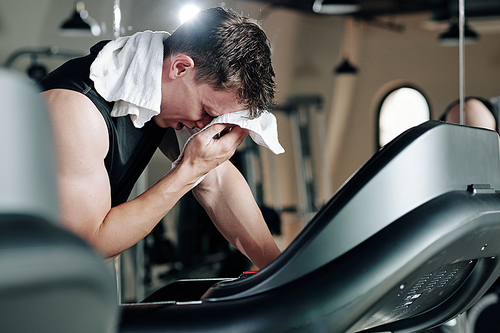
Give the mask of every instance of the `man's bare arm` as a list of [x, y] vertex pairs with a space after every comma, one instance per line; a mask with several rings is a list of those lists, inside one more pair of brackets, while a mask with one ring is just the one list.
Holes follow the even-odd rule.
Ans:
[[265, 222], [258, 206], [245, 179], [232, 163], [227, 161], [209, 173], [206, 177], [193, 191], [196, 198], [204, 207], [216, 226], [226, 239], [250, 259], [257, 267], [262, 268], [266, 266], [278, 256], [280, 252]]
[[212, 137], [223, 129], [223, 125], [216, 126], [197, 137], [186, 151], [184, 160], [157, 183], [138, 197], [121, 205], [111, 208], [111, 196], [109, 179], [104, 164], [109, 145], [108, 131], [102, 116], [95, 106], [86, 96], [72, 91], [55, 89], [43, 93], [51, 112], [59, 160], [58, 179], [63, 224], [89, 242], [106, 258], [111, 258], [119, 254], [145, 237], [182, 196], [191, 189], [197, 179], [229, 158], [247, 134], [242, 130], [232, 131], [230, 136], [225, 136], [225, 140], [213, 140]]

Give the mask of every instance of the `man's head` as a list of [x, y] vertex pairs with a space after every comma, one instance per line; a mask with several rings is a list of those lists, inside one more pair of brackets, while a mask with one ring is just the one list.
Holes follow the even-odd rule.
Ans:
[[164, 43], [166, 57], [179, 54], [185, 54], [193, 59], [195, 71], [195, 81], [200, 84], [206, 83], [216, 90], [233, 90], [241, 103], [250, 110], [251, 117], [255, 117], [274, 103], [275, 84], [273, 80], [274, 72], [271, 63], [271, 54], [269, 42], [264, 32], [254, 20], [240, 15], [231, 10], [216, 7], [198, 13], [196, 17], [181, 25]]

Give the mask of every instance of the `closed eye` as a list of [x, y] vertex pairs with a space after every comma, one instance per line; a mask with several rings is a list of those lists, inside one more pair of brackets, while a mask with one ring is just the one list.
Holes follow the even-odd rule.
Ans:
[[216, 117], [211, 110], [207, 109], [204, 105], [203, 110], [203, 112], [207, 115], [212, 118], [215, 118]]

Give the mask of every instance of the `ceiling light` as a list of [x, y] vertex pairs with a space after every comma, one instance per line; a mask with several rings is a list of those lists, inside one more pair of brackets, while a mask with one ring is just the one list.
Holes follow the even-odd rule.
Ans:
[[360, 10], [360, 6], [358, 1], [348, 0], [315, 0], [312, 8], [315, 13], [323, 14], [338, 15], [352, 14]]
[[63, 22], [60, 28], [62, 33], [66, 35], [72, 36], [85, 35], [92, 35], [97, 36], [101, 34], [101, 30], [97, 22], [90, 17], [85, 9], [85, 4], [82, 2], [77, 2], [75, 10], [70, 18]]
[[346, 74], [350, 74], [354, 75], [357, 73], [358, 69], [358, 68], [351, 64], [347, 58], [343, 58], [345, 59], [335, 68], [334, 73], [338, 75]]
[[[446, 32], [442, 33], [439, 37], [439, 41], [442, 46], [455, 46], [459, 44], [459, 38], [460, 32], [458, 23], [451, 23], [449, 28]], [[464, 26], [464, 44], [471, 44], [477, 42], [480, 36], [474, 31], [466, 24]]]
[[182, 7], [179, 13], [179, 20], [183, 23], [191, 19], [196, 16], [196, 15], [200, 10], [198, 7], [192, 4], [189, 4]]

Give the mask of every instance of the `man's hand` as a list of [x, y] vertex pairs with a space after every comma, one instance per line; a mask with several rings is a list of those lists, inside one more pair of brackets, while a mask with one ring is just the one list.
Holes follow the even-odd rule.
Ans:
[[[192, 138], [185, 148], [184, 156], [180, 164], [185, 166], [189, 166], [198, 177], [203, 176], [216, 167], [229, 159], [244, 140], [248, 134], [248, 131], [237, 126], [226, 132], [225, 131], [228, 124], [215, 124]], [[224, 131], [225, 132], [222, 136], [218, 134]]]

